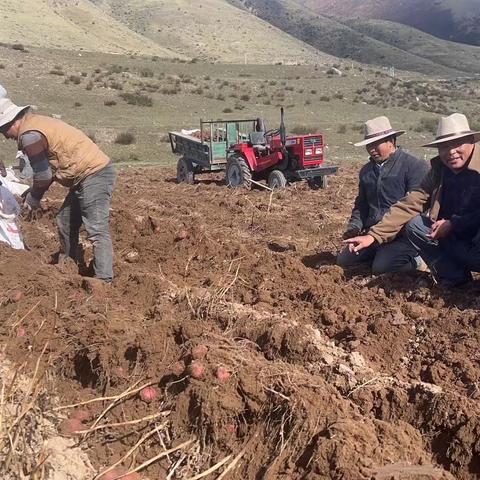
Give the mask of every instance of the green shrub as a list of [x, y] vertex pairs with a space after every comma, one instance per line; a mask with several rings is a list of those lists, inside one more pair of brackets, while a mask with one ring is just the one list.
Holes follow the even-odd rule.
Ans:
[[143, 68], [140, 72], [140, 76], [145, 78], [149, 78], [154, 76], [154, 72], [150, 69], [148, 68]]
[[161, 89], [160, 88], [160, 93], [164, 95], [173, 95], [177, 94], [181, 91], [180, 88], [174, 87], [165, 87]]
[[347, 126], [344, 124], [342, 124], [338, 126], [337, 133], [342, 134], [346, 133], [347, 129]]
[[26, 53], [29, 51], [23, 46], [25, 45], [18, 43], [13, 44], [11, 47], [14, 50], [20, 51]]
[[118, 103], [114, 100], [105, 100], [104, 103], [105, 106], [113, 106], [117, 104]]
[[330, 97], [325, 95], [323, 96], [322, 96], [318, 99], [323, 102], [328, 102], [330, 101]]
[[[121, 73], [125, 71], [128, 71], [128, 67], [122, 67], [124, 66], [114, 64], [108, 67], [107, 72], [108, 74]], [[100, 73], [100, 70], [98, 69], [95, 70], [96, 73]]]
[[114, 143], [124, 145], [129, 145], [135, 143], [136, 140], [134, 135], [130, 132], [120, 132], [116, 137], [114, 141]]
[[296, 125], [298, 126], [294, 126], [291, 130], [291, 133], [295, 135], [304, 135], [312, 133], [317, 131], [317, 128], [312, 126], [302, 125]]
[[113, 81], [108, 84], [109, 88], [117, 90], [123, 90], [123, 85], [120, 83], [116, 81]]
[[153, 105], [153, 101], [151, 97], [137, 93], [121, 93], [120, 96], [123, 100], [125, 100], [127, 104], [133, 105], [150, 107]]
[[221, 111], [224, 113], [231, 113], [234, 111], [230, 108], [228, 107], [224, 109]]
[[435, 133], [437, 129], [437, 120], [436, 118], [428, 117], [422, 117], [420, 120], [419, 124], [415, 129], [415, 131], [420, 132], [424, 132]]
[[73, 83], [77, 85], [81, 83], [81, 77], [74, 75], [70, 75], [68, 78], [69, 82]]
[[244, 101], [248, 101], [250, 100], [250, 96], [248, 94], [244, 94], [240, 96], [240, 100]]

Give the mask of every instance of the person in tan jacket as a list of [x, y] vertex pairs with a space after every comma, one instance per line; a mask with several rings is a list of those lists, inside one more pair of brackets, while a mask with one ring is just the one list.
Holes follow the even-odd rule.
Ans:
[[18, 148], [28, 156], [33, 172], [33, 184], [24, 199], [24, 207], [29, 210], [39, 209], [41, 199], [50, 186], [55, 181], [68, 188], [69, 192], [57, 216], [57, 222], [61, 242], [65, 255], [78, 261], [79, 229], [84, 224], [88, 238], [94, 244], [94, 267], [95, 277], [106, 282], [111, 282], [113, 278], [113, 253], [109, 227], [109, 208], [115, 180], [115, 170], [111, 161], [87, 135], [63, 121], [29, 112], [29, 106], [17, 106], [9, 98], [0, 98], [0, 131], [6, 139], [17, 140]]
[[471, 271], [480, 271], [480, 143], [480, 132], [472, 131], [464, 114], [456, 113], [440, 119], [435, 140], [423, 146], [438, 148], [438, 156], [431, 160], [431, 169], [420, 185], [391, 207], [380, 222], [371, 228], [366, 235], [356, 236], [345, 241], [351, 252], [357, 253], [375, 243], [381, 244], [391, 241], [404, 226], [407, 236], [429, 267], [436, 281], [446, 287], [460, 286], [472, 280]]

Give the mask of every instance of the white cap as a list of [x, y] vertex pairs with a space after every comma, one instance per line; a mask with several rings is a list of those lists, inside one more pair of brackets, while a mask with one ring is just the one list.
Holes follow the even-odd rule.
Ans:
[[0, 84], [0, 98], [4, 98], [7, 97], [7, 92], [4, 87]]

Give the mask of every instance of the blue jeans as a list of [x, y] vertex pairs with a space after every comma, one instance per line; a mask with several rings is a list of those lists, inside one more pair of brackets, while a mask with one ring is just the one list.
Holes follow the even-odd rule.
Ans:
[[113, 251], [109, 228], [109, 211], [116, 175], [114, 167], [111, 162], [103, 169], [87, 177], [69, 192], [57, 216], [57, 223], [59, 230], [61, 243], [65, 254], [78, 262], [78, 253], [79, 233], [82, 222], [85, 227], [88, 239], [93, 243], [94, 253], [94, 267], [95, 277], [110, 283], [113, 278]]
[[375, 244], [360, 251], [358, 255], [349, 251], [348, 247], [341, 251], [337, 258], [337, 264], [343, 268], [351, 267], [363, 263], [371, 263], [373, 275], [377, 275], [390, 272], [404, 272], [416, 270], [417, 264], [415, 258], [417, 255], [417, 251], [405, 237], [401, 236], [389, 243], [379, 245]]
[[416, 248], [423, 259], [430, 269], [434, 277], [439, 283], [449, 287], [460, 285], [472, 280], [471, 271], [480, 271], [480, 245], [473, 239], [470, 240], [460, 239], [453, 233], [444, 238], [438, 240], [434, 240], [429, 237], [433, 221], [424, 215], [418, 215], [411, 220], [406, 226], [406, 233], [408, 238]]

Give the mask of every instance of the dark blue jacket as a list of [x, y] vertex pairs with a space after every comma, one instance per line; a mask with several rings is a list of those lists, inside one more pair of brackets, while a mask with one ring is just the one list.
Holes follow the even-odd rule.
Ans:
[[361, 168], [359, 175], [359, 189], [348, 225], [347, 230], [357, 229], [363, 232], [379, 222], [390, 207], [419, 185], [429, 169], [429, 163], [420, 160], [399, 148], [394, 153], [380, 168], [372, 159]]

